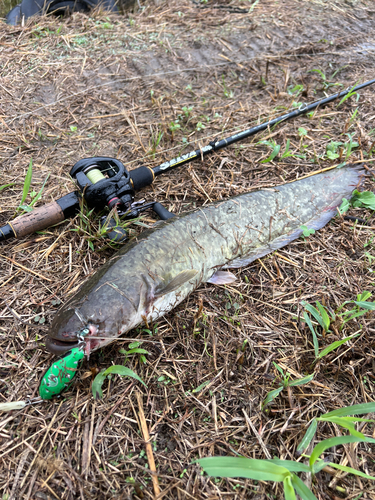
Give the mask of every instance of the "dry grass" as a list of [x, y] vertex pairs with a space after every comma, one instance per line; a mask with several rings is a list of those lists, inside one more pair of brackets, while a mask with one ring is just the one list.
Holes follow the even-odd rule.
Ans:
[[[374, 255], [372, 221], [368, 226], [337, 218], [323, 230], [237, 272], [239, 281], [230, 287], [203, 286], [179, 307], [156, 324], [152, 337], [141, 328], [133, 333], [149, 352], [145, 366], [135, 357], [127, 364], [145, 380], [148, 390], [127, 379], [113, 378], [105, 388], [103, 401], [94, 402], [89, 388], [93, 372], [125, 360], [117, 350], [130, 342], [123, 338], [92, 356], [79, 373], [76, 385], [60, 399], [0, 417], [0, 488], [4, 499], [60, 499], [153, 498], [156, 481], [150, 476], [143, 430], [147, 424], [162, 499], [282, 498], [279, 486], [242, 480], [209, 479], [191, 461], [204, 456], [235, 453], [265, 459], [264, 446], [271, 455], [290, 460], [310, 420], [322, 412], [374, 399], [374, 318], [369, 315], [346, 325], [346, 336], [360, 330], [361, 335], [313, 366], [314, 356], [311, 334], [300, 318], [301, 300], [320, 301], [333, 309], [363, 290], [374, 291], [374, 275], [365, 252]], [[79, 14], [65, 20], [43, 19], [37, 25], [31, 19], [25, 27], [0, 27], [1, 70], [0, 101], [1, 184], [16, 183], [0, 193], [0, 224], [12, 218], [21, 199], [24, 178], [31, 158], [34, 164], [33, 188], [36, 192], [50, 172], [41, 203], [56, 199], [75, 188], [67, 174], [74, 163], [84, 157], [102, 155], [118, 157], [131, 169], [141, 164], [156, 165], [167, 159], [283, 112], [294, 101], [311, 100], [337, 90], [337, 86], [326, 88], [315, 68], [321, 69], [328, 79], [339, 68], [343, 67], [330, 82], [347, 86], [373, 77], [374, 55], [371, 3], [326, 2], [311, 2], [283, 1], [283, 9], [273, 0], [259, 2], [251, 13], [243, 13], [245, 1], [194, 3], [184, 0], [151, 5], [128, 18], [95, 14], [91, 18]], [[46, 328], [34, 321], [37, 314], [48, 325], [57, 309], [56, 300], [65, 301], [115, 250], [94, 236], [99, 223], [94, 216], [85, 222], [76, 219], [18, 241], [0, 244], [0, 292], [4, 301], [0, 306], [0, 399], [8, 402], [35, 396], [42, 373], [52, 361], [42, 346]], [[374, 88], [362, 90], [358, 103], [353, 98], [338, 108], [333, 105], [227, 149], [211, 157], [158, 178], [153, 187], [138, 195], [150, 200], [159, 199], [174, 213], [247, 191], [288, 182], [335, 163], [324, 156], [329, 141], [348, 141], [344, 133], [349, 132], [361, 144], [349, 159], [360, 162], [373, 147]], [[347, 498], [375, 498], [374, 486], [365, 480], [342, 475], [337, 481], [322, 471], [312, 486], [318, 498], [341, 498], [334, 485], [344, 488]], [[314, 383], [282, 393], [266, 412], [259, 410], [267, 392], [278, 385], [273, 360], [296, 377], [315, 371]], [[330, 450], [330, 460], [353, 466], [374, 475], [373, 448], [369, 443]], [[271, 151], [256, 142], [269, 136], [284, 148], [289, 138], [293, 153], [307, 155], [260, 163]], [[327, 424], [318, 427], [318, 440], [338, 434], [340, 429]], [[305, 95], [295, 98], [287, 91], [302, 83]], [[339, 338], [337, 332], [320, 339], [321, 348]], [[353, 209], [349, 213], [367, 219], [373, 215], [364, 209]], [[308, 133], [302, 144], [297, 128], [304, 127]], [[203, 382], [210, 382], [200, 391], [194, 392]], [[374, 189], [371, 175], [366, 188]], [[358, 106], [356, 119], [348, 121]], [[143, 223], [153, 224], [150, 214]], [[186, 117], [182, 108], [192, 108]], [[134, 225], [132, 235], [142, 229]]]

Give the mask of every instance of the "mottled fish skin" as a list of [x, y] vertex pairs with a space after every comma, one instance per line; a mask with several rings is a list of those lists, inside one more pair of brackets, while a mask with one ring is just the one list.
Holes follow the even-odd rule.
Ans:
[[90, 335], [106, 338], [103, 340], [88, 340], [87, 353], [107, 344], [120, 335], [130, 330], [146, 320], [153, 321], [172, 309], [202, 283], [209, 281], [218, 269], [241, 267], [291, 242], [302, 234], [301, 225], [316, 229], [323, 227], [337, 212], [343, 198], [349, 198], [363, 175], [362, 168], [348, 166], [277, 187], [248, 193], [182, 214], [158, 224], [151, 230], [147, 230], [127, 244], [84, 283], [79, 292], [58, 311], [53, 321], [46, 344], [50, 351], [56, 353], [70, 348], [61, 342], [58, 350], [54, 341], [73, 342], [82, 328], [90, 326]]

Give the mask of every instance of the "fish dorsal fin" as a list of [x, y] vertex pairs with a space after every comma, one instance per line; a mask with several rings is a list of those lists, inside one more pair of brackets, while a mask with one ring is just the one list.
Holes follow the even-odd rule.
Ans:
[[235, 275], [232, 273], [228, 271], [216, 271], [207, 282], [210, 283], [220, 285], [233, 283], [237, 279]]
[[154, 293], [155, 297], [159, 297], [165, 295], [174, 291], [189, 281], [197, 275], [198, 271], [194, 269], [186, 270], [181, 272], [170, 281], [166, 284], [163, 283], [157, 286]]

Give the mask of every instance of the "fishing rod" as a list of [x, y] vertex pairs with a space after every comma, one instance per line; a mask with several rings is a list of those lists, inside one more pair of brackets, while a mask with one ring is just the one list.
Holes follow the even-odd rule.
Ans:
[[[151, 208], [163, 221], [175, 216], [158, 202], [151, 202], [135, 201], [135, 192], [153, 183], [156, 177], [171, 170], [215, 152], [221, 149], [286, 121], [314, 110], [335, 100], [356, 92], [375, 83], [375, 78], [364, 83], [341, 91], [309, 104], [303, 105], [290, 112], [221, 140], [213, 141], [203, 147], [165, 162], [155, 167], [142, 166], [128, 172], [119, 160], [107, 157], [95, 157], [83, 159], [77, 162], [70, 171], [70, 175], [76, 182], [80, 190], [72, 192], [53, 202], [33, 210], [17, 218], [0, 228], [0, 242], [12, 238], [19, 238], [56, 224], [79, 213], [82, 196], [86, 201], [89, 207], [99, 210], [108, 207], [112, 212], [116, 211], [123, 220], [130, 220], [138, 217], [140, 213]], [[106, 236], [112, 240], [118, 242], [127, 240], [127, 231], [112, 217], [103, 217], [102, 222], [106, 229]]]

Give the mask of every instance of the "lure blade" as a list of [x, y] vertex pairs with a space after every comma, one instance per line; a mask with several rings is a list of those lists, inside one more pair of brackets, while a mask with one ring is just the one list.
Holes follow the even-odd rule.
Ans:
[[77, 371], [79, 362], [84, 358], [84, 351], [80, 348], [74, 348], [69, 351], [62, 357], [53, 362], [50, 368], [45, 373], [42, 378], [39, 388], [39, 394], [42, 399], [50, 399], [55, 396], [58, 395], [69, 387]]

